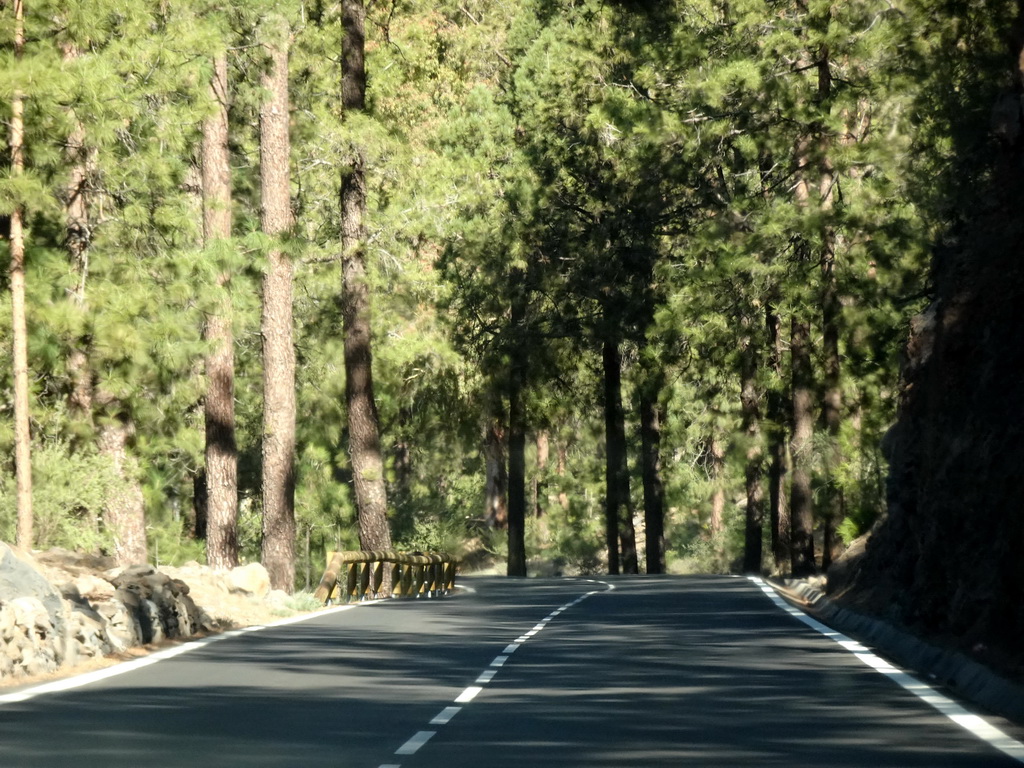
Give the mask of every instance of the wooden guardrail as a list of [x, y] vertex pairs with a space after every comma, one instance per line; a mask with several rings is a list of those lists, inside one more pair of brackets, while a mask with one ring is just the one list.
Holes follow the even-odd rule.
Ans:
[[[454, 588], [457, 559], [443, 553], [404, 553], [393, 551], [344, 551], [328, 553], [326, 570], [314, 595], [315, 599], [327, 603], [332, 601], [349, 602], [388, 596], [406, 598], [436, 597], [448, 593]], [[390, 579], [384, 579], [387, 567]]]

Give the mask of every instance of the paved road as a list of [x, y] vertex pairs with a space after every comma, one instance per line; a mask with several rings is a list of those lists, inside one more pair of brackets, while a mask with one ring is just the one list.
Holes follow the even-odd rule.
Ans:
[[257, 768], [264, 766], [334, 768], [580, 767], [673, 766], [855, 766], [934, 767], [1017, 766], [1021, 763], [961, 728], [829, 640], [784, 613], [747, 579], [720, 577], [510, 581], [502, 579], [467, 579], [474, 592], [447, 599], [367, 605], [215, 642], [170, 659], [71, 690], [0, 705], [0, 767]]

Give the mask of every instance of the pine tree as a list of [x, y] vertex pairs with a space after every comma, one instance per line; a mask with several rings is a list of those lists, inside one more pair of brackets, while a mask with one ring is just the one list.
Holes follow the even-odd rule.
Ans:
[[[391, 546], [379, 421], [373, 386], [369, 289], [366, 273], [366, 160], [364, 150], [354, 143], [341, 178], [340, 200], [342, 220], [342, 276], [341, 299], [345, 345], [346, 397], [349, 431], [349, 450], [358, 507], [361, 546], [367, 550], [388, 550]], [[342, 6], [342, 107], [345, 119], [352, 120], [366, 109], [365, 32], [365, 8], [362, 0], [344, 0]]]
[[[203, 338], [212, 345], [205, 361], [207, 388], [204, 403], [206, 444], [204, 465], [207, 561], [213, 568], [228, 569], [238, 565], [237, 522], [237, 449], [235, 435], [232, 305], [229, 290], [230, 273], [222, 270], [215, 280], [222, 293], [219, 305], [206, 319]], [[204, 246], [211, 252], [223, 247], [232, 234], [230, 161], [228, 147], [228, 81], [226, 52], [214, 55], [210, 91], [213, 113], [204, 121], [202, 153], [203, 225]]]
[[288, 86], [289, 25], [281, 15], [270, 15], [264, 20], [259, 34], [270, 61], [262, 82], [267, 95], [260, 107], [260, 157], [261, 221], [263, 232], [275, 240], [271, 245], [263, 287], [261, 330], [263, 342], [263, 386], [264, 404], [262, 454], [263, 525], [262, 562], [269, 572], [272, 587], [291, 593], [295, 582], [295, 420], [296, 416], [292, 297], [293, 265], [280, 239], [287, 235], [292, 226], [290, 185], [289, 95]]

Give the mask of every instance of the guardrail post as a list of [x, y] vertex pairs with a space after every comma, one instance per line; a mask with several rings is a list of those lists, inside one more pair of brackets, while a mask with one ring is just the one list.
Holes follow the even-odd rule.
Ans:
[[418, 598], [422, 594], [425, 578], [424, 567], [420, 562], [413, 565], [414, 570], [413, 583], [413, 592], [412, 596]]
[[406, 562], [401, 565], [402, 572], [401, 581], [401, 592], [403, 597], [413, 597], [413, 566]]
[[383, 580], [383, 560], [378, 560], [373, 566], [372, 593], [373, 597], [379, 597], [380, 590]]
[[454, 587], [457, 561], [443, 553], [417, 553], [409, 554], [390, 551], [329, 552], [327, 567], [314, 596], [326, 603], [335, 597], [340, 600], [343, 593], [346, 602], [382, 597], [381, 590], [384, 582], [385, 568], [389, 568], [390, 588], [387, 597], [430, 598], [448, 594]]
[[391, 565], [391, 576], [390, 580], [391, 588], [391, 597], [402, 597], [401, 572], [401, 565], [397, 562], [393, 562]]

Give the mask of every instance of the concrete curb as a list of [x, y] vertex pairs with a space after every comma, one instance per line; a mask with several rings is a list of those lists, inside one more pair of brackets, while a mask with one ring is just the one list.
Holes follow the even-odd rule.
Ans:
[[804, 581], [766, 579], [768, 583], [797, 607], [829, 626], [873, 648], [899, 665], [916, 674], [927, 682], [947, 687], [957, 695], [995, 714], [1024, 725], [1024, 686], [1002, 677], [987, 667], [960, 653], [931, 645], [912, 634], [880, 620], [840, 606], [825, 596], [821, 590]]

